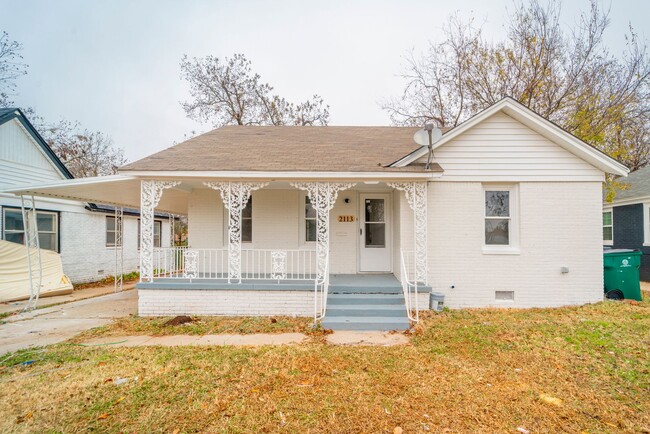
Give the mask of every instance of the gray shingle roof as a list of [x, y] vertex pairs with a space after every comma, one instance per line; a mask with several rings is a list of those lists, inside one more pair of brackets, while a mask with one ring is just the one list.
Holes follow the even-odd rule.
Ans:
[[617, 191], [614, 202], [625, 199], [626, 200], [637, 198], [650, 196], [650, 165], [632, 172], [627, 178], [620, 178], [619, 181], [624, 184], [628, 184], [630, 186], [625, 190]]
[[[418, 127], [284, 126], [224, 126], [122, 167], [120, 171], [279, 171], [316, 172], [361, 172], [424, 171], [424, 167], [388, 168], [387, 166], [419, 148], [412, 138]], [[432, 171], [441, 171], [438, 165]]]

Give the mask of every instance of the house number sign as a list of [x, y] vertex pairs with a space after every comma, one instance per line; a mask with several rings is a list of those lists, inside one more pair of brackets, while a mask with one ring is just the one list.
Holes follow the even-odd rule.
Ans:
[[338, 218], [338, 222], [354, 222], [355, 220], [355, 216], [351, 215], [339, 215]]

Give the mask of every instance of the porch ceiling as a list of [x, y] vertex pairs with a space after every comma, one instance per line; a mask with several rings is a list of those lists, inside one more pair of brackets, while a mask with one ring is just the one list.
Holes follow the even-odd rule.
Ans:
[[[37, 197], [48, 197], [140, 209], [140, 197], [141, 179], [135, 177], [120, 175], [109, 176], [74, 179], [43, 184], [33, 185], [4, 191], [8, 193], [19, 195], [33, 195]], [[179, 215], [187, 214], [188, 197], [191, 190], [181, 187], [166, 190], [156, 208], [157, 211], [168, 212]]]

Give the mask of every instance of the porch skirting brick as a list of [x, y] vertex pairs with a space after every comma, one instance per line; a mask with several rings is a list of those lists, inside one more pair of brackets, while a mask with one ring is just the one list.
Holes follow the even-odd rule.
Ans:
[[269, 316], [274, 315], [297, 316], [314, 316], [314, 292], [309, 290], [302, 291], [292, 290], [288, 291], [278, 290], [206, 290], [198, 289], [194, 290], [172, 289], [138, 289], [138, 310], [140, 316], [212, 315], [233, 316]]

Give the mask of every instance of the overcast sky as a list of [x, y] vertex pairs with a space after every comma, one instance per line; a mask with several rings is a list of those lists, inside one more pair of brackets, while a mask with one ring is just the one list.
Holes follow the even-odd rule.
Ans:
[[[24, 46], [23, 55], [30, 73], [19, 80], [17, 94], [12, 97], [20, 107], [33, 107], [38, 114], [52, 121], [62, 118], [79, 121], [87, 128], [108, 133], [132, 161], [181, 141], [191, 131], [203, 132], [211, 128], [187, 119], [178, 102], [188, 97], [187, 85], [180, 79], [179, 61], [182, 55], [197, 56], [214, 55], [220, 57], [243, 52], [253, 63], [253, 68], [284, 97], [297, 103], [318, 92], [331, 107], [331, 125], [387, 125], [390, 119], [378, 106], [380, 99], [402, 93], [403, 81], [397, 76], [403, 64], [402, 58], [409, 50], [422, 51], [430, 40], [440, 39], [440, 28], [451, 13], [457, 11], [464, 16], [472, 14], [483, 23], [486, 36], [497, 39], [502, 36], [506, 8], [512, 8], [512, 0], [402, 1], [180, 1], [0, 0], [0, 28]], [[606, 38], [608, 45], [618, 52], [624, 48], [624, 35], [630, 23], [643, 38], [650, 38], [650, 0], [615, 0], [611, 6], [611, 25]], [[564, 0], [563, 21], [567, 26], [575, 23], [581, 10], [588, 10], [587, 0]], [[602, 2], [606, 9], [611, 2]]]

